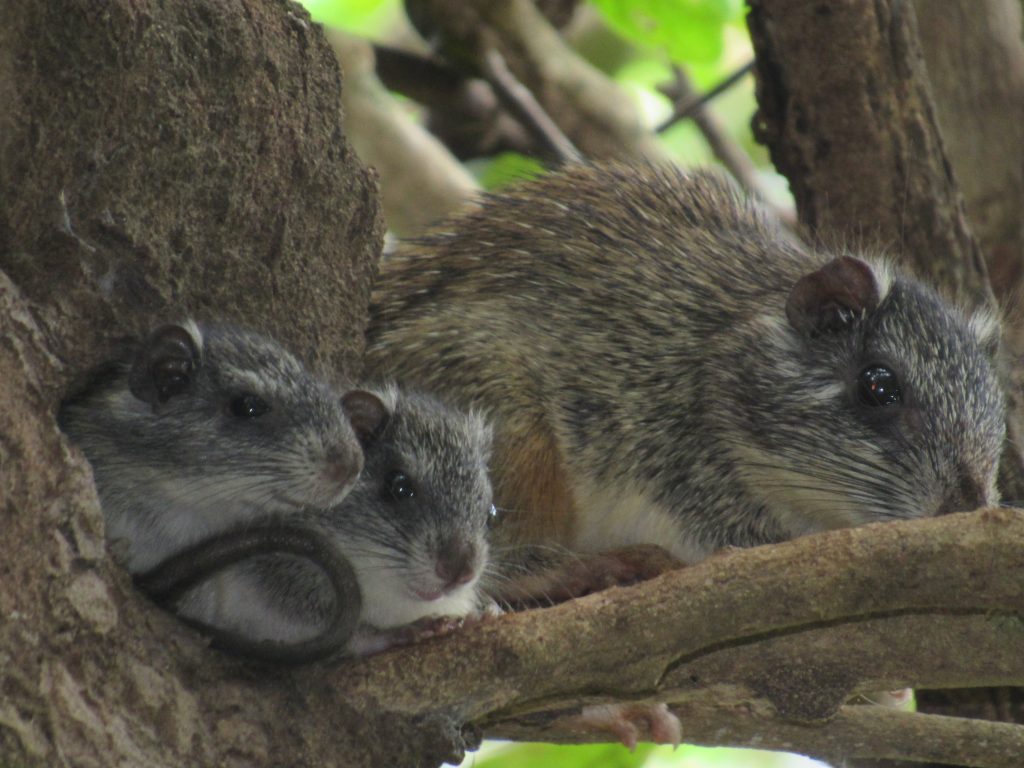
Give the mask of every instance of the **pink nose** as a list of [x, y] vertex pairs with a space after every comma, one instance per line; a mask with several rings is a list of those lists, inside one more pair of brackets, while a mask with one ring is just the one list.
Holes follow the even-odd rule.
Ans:
[[475, 574], [476, 551], [474, 546], [465, 542], [450, 540], [442, 545], [437, 554], [435, 573], [443, 581], [445, 592], [472, 580]]

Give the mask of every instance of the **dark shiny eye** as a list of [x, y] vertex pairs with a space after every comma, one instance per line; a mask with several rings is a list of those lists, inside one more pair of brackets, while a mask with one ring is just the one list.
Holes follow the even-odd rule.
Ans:
[[488, 511], [487, 522], [488, 527], [493, 526], [497, 521], [499, 516], [499, 512], [497, 508], [494, 504], [491, 504]]
[[871, 365], [863, 370], [858, 377], [858, 395], [860, 402], [868, 406], [890, 406], [902, 404], [902, 391], [899, 379], [891, 369], [882, 365]]
[[399, 470], [391, 473], [385, 483], [383, 490], [384, 496], [394, 501], [400, 501], [412, 498], [416, 495], [416, 490], [410, 478]]
[[175, 396], [187, 392], [191, 383], [193, 368], [191, 361], [175, 360], [163, 360], [151, 366], [151, 374], [156, 387], [158, 400], [162, 403]]
[[266, 413], [270, 410], [270, 406], [262, 399], [255, 395], [247, 394], [234, 397], [230, 404], [230, 412], [236, 417], [246, 419], [254, 419]]

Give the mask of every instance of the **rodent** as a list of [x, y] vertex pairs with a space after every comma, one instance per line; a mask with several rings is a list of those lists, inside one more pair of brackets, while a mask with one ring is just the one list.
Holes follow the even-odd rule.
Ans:
[[312, 507], [327, 508], [343, 499], [350, 492], [363, 466], [363, 454], [356, 431], [376, 428], [375, 413], [359, 413], [372, 423], [354, 425], [338, 394], [273, 339], [233, 325], [190, 321], [158, 327], [143, 342], [101, 371], [87, 388], [63, 405], [59, 424], [90, 460], [107, 527], [107, 536], [117, 557], [132, 574], [145, 572], [184, 547], [259, 516]]
[[[372, 432], [360, 432], [366, 463], [351, 492], [339, 503], [321, 509], [309, 508], [287, 519], [313, 529], [352, 565], [362, 597], [358, 628], [344, 649], [353, 655], [373, 652], [416, 636], [417, 630], [408, 626], [424, 619], [463, 618], [485, 607], [477, 588], [488, 561], [487, 533], [495, 513], [487, 468], [491, 440], [489, 428], [477, 414], [454, 411], [433, 398], [386, 387], [361, 394], [358, 406], [348, 397], [345, 408], [385, 409], [385, 417], [364, 416], [356, 421], [380, 423]], [[232, 564], [220, 552], [210, 556], [200, 544], [190, 554], [229, 564], [178, 601], [176, 610], [188, 619], [255, 640], [271, 640], [301, 646], [316, 642], [336, 614], [336, 588], [332, 588], [318, 557], [293, 557], [281, 554], [263, 555]], [[188, 574], [189, 584], [195, 583], [195, 574]]]
[[428, 236], [406, 244], [383, 263], [372, 299], [366, 366], [370, 373], [443, 395], [460, 406], [479, 408], [494, 425], [494, 496], [504, 518], [492, 537], [496, 549], [562, 546], [579, 553], [635, 544], [661, 544], [686, 563], [697, 562], [718, 548], [769, 543], [827, 529], [969, 509], [996, 502], [995, 474], [1004, 435], [1004, 402], [992, 363], [999, 339], [998, 319], [988, 312], [965, 314], [923, 284], [881, 262], [846, 253], [831, 254], [797, 244], [720, 176], [664, 166], [599, 163], [571, 166], [482, 199], [480, 206], [441, 224]]
[[[451, 410], [435, 400], [386, 387], [376, 393], [356, 389], [339, 396], [272, 339], [234, 326], [190, 322], [158, 328], [134, 351], [105, 369], [87, 390], [63, 405], [60, 424], [91, 461], [113, 548], [144, 589], [173, 606], [185, 618], [209, 631], [223, 647], [269, 660], [302, 661], [323, 655], [342, 638], [355, 653], [380, 643], [374, 630], [440, 613], [463, 616], [478, 605], [476, 583], [488, 560], [485, 532], [494, 513], [486, 468], [491, 433], [480, 417]], [[360, 622], [359, 640], [351, 638], [353, 614]], [[338, 594], [356, 575], [359, 585]]]

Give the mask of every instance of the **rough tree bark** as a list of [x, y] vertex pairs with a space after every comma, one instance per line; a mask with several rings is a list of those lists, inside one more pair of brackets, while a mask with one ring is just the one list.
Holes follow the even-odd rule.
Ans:
[[[339, 73], [333, 55], [304, 12], [283, 0], [156, 2], [25, 1], [0, 3], [0, 329], [0, 507], [4, 532], [0, 565], [0, 763], [50, 766], [290, 764], [323, 729], [352, 734], [362, 717], [343, 705], [306, 712], [300, 694], [304, 679], [228, 665], [177, 634], [175, 623], [142, 601], [105, 554], [102, 522], [88, 470], [55, 428], [54, 414], [61, 397], [128, 335], [138, 334], [157, 322], [186, 315], [235, 318], [272, 332], [305, 358], [334, 375], [355, 373], [361, 351], [366, 301], [382, 233], [373, 178], [347, 148], [339, 121]], [[284, 723], [274, 711], [288, 700], [306, 719]], [[270, 685], [278, 692], [272, 699], [257, 692]]]
[[968, 218], [986, 256], [992, 287], [1000, 299], [1011, 304], [1019, 301], [1022, 277], [1024, 242], [1024, 158], [1024, 68], [1024, 43], [1022, 39], [1022, 9], [1019, 0], [953, 0], [938, 6], [925, 0], [915, 0], [920, 38], [942, 136], [965, 201]]
[[[1006, 767], [1019, 765], [1024, 729], [1015, 725], [907, 714], [844, 703], [849, 695], [899, 686], [1023, 685], [1024, 514], [1003, 510], [838, 532], [720, 557], [633, 588], [613, 590], [555, 608], [504, 617], [434, 641], [360, 661], [284, 670], [255, 666], [208, 651], [201, 637], [145, 602], [105, 554], [101, 516], [86, 465], [61, 437], [53, 419], [59, 402], [120, 340], [170, 316], [232, 317], [272, 332], [324, 371], [351, 375], [360, 348], [367, 289], [381, 235], [373, 181], [347, 148], [340, 124], [339, 73], [320, 32], [286, 0], [113, 0], [101, 5], [76, 0], [0, 4], [0, 162], [0, 510], [4, 525], [0, 581], [0, 761], [16, 765], [74, 766], [433, 765], [474, 737], [467, 720], [497, 736], [586, 741], [571, 717], [580, 704], [621, 699], [678, 701], [689, 741], [772, 746], [837, 759], [850, 755]], [[532, 19], [519, 2], [488, 2], [485, 11]], [[522, 42], [516, 23], [494, 21], [492, 33]], [[502, 49], [515, 70], [517, 44]]]
[[815, 235], [887, 250], [913, 266], [919, 274], [963, 304], [977, 306], [988, 302], [989, 291], [981, 249], [969, 230], [962, 199], [941, 140], [918, 39], [913, 6], [902, 0], [875, 2], [803, 3], [792, 0], [751, 0], [748, 20], [756, 53], [758, 112], [753, 125], [758, 139], [768, 146], [776, 168], [788, 177], [802, 223]]

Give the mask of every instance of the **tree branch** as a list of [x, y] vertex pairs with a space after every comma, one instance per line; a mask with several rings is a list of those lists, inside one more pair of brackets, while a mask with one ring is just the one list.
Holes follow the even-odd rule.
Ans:
[[[705, 139], [714, 155], [746, 191], [760, 199], [766, 207], [770, 206], [766, 199], [753, 162], [736, 140], [727, 133], [707, 106], [715, 91], [720, 92], [736, 81], [753, 67], [752, 63], [728, 78], [706, 94], [698, 95], [685, 71], [679, 67], [674, 67], [674, 81], [668, 89], [677, 105], [677, 113], [658, 128], [659, 132], [685, 117], [691, 118]], [[780, 210], [771, 205], [776, 216], [790, 229], [796, 228], [795, 212], [791, 210]]]
[[[936, 687], [1024, 683], [1024, 659], [1018, 649], [1024, 630], [1019, 615], [1024, 599], [1024, 513], [1006, 509], [822, 534], [771, 547], [734, 552], [628, 589], [615, 589], [548, 609], [509, 615], [463, 632], [339, 669], [333, 681], [353, 703], [370, 696], [375, 707], [402, 714], [422, 713], [424, 704], [482, 724], [487, 734], [511, 738], [579, 741], [583, 736], [565, 725], [566, 707], [621, 699], [681, 701], [687, 740], [742, 746], [766, 743], [823, 757], [862, 755], [933, 759], [932, 746], [907, 746], [890, 731], [859, 730], [837, 715], [850, 695], [907, 686]], [[952, 743], [969, 727], [958, 723], [922, 726], [945, 734], [941, 743]], [[1002, 745], [1021, 743], [1019, 730], [995, 729]], [[759, 727], [736, 725], [736, 713], [756, 711]], [[384, 682], [402, 673], [403, 686], [388, 689]], [[941, 753], [954, 761], [974, 752]], [[966, 647], [976, 652], [952, 655], [949, 649]], [[987, 565], [985, 574], [978, 571], [979, 556]]]
[[657, 133], [663, 133], [671, 127], [681, 121], [692, 117], [714, 99], [736, 84], [752, 71], [755, 62], [751, 61], [739, 68], [707, 91], [698, 95], [690, 84], [689, 79], [680, 67], [676, 67], [674, 71], [676, 80], [669, 89], [661, 89], [673, 101], [673, 114], [667, 118], [655, 129]]
[[[746, 700], [733, 703], [727, 697], [724, 704], [674, 705], [672, 710], [683, 722], [685, 742], [699, 745], [718, 746], [725, 743], [781, 751], [797, 751], [840, 766], [854, 755], [870, 759], [907, 760], [916, 763], [939, 759], [974, 768], [1019, 768], [1021, 755], [1024, 751], [1024, 727], [1002, 723], [911, 713], [875, 705], [846, 705], [826, 724], [805, 724], [786, 722], [777, 717], [766, 702]], [[607, 734], [584, 734], [572, 727], [571, 717], [567, 716], [545, 726], [541, 740], [557, 743], [575, 743], [607, 740]], [[538, 739], [538, 724], [528, 718], [497, 725], [488, 735], [513, 740]]]

